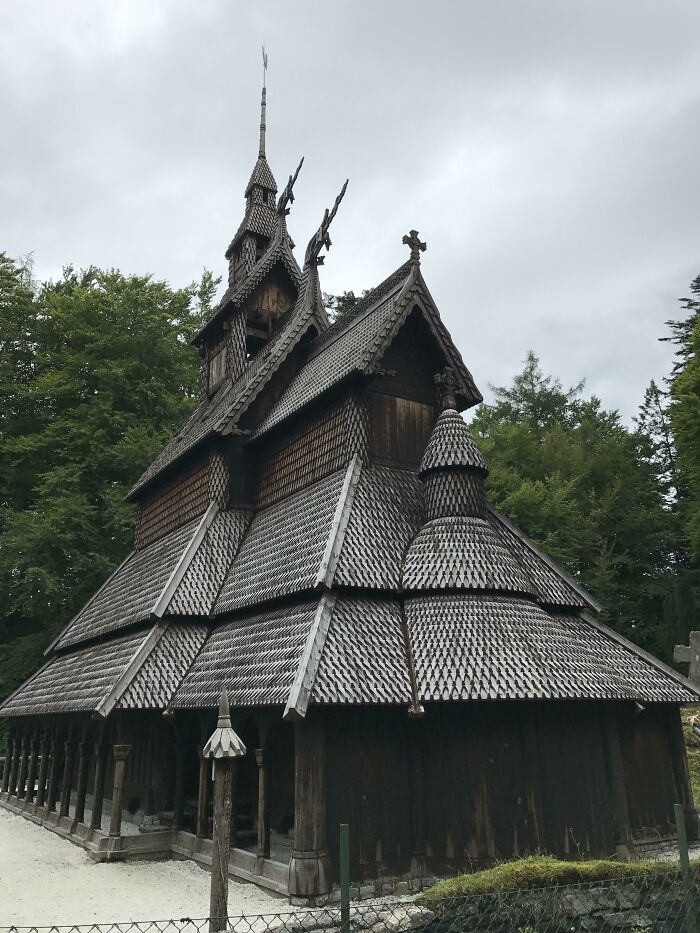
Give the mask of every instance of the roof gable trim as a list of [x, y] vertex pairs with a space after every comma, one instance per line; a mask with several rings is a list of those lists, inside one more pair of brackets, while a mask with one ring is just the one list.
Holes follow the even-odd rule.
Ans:
[[150, 653], [163, 635], [169, 625], [161, 623], [151, 629], [140, 644], [123, 672], [116, 682], [95, 707], [95, 713], [105, 718], [109, 715]]
[[197, 550], [220, 508], [216, 502], [211, 502], [199, 523], [188, 545], [175, 566], [164, 586], [152, 610], [152, 616], [159, 619], [164, 615]]
[[324, 553], [321, 560], [315, 583], [316, 586], [324, 585], [329, 588], [332, 584], [342, 547], [362, 467], [362, 459], [356, 454], [351, 460], [346, 473], [336, 508]]
[[306, 716], [320, 662], [330, 626], [331, 619], [336, 600], [335, 594], [324, 592], [317, 609], [302, 653], [282, 718], [288, 721], [302, 719]]

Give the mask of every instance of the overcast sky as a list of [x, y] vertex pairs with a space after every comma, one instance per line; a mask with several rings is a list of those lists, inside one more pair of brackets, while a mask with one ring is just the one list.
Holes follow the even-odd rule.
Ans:
[[395, 0], [315, 2], [108, 0], [0, 0], [0, 248], [15, 256], [32, 253], [38, 278], [57, 277], [63, 264], [115, 266], [126, 272], [151, 273], [181, 287], [199, 276], [203, 267], [225, 272], [224, 251], [243, 214], [243, 189], [256, 158], [262, 42], [268, 47], [268, 157], [280, 189], [301, 155], [306, 156], [289, 224], [299, 255], [346, 176], [351, 184], [332, 229], [333, 247], [321, 274], [325, 291], [360, 290], [378, 283], [408, 256], [400, 237], [413, 226], [428, 243], [422, 269], [442, 316], [486, 398], [489, 384], [508, 382], [532, 347], [546, 368], [567, 383], [580, 381], [630, 419], [650, 378], [662, 378], [672, 352], [657, 340], [700, 267], [700, 3], [694, 0], [448, 2]]

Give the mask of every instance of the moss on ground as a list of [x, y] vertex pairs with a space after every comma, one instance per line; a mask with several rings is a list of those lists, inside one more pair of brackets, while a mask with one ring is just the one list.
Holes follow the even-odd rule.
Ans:
[[[502, 863], [485, 870], [440, 881], [417, 898], [418, 902], [432, 908], [439, 907], [454, 897], [487, 894], [504, 891], [638, 877], [642, 875], [671, 873], [679, 870], [679, 863], [650, 861], [622, 862], [610, 860], [562, 861], [550, 856], [533, 856], [526, 858]], [[700, 867], [699, 863], [693, 862], [693, 868]]]

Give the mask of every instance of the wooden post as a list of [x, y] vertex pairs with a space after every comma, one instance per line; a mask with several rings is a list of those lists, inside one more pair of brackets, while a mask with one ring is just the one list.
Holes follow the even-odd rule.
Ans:
[[38, 759], [38, 730], [35, 728], [30, 743], [30, 753], [26, 784], [26, 788], [24, 796], [25, 802], [29, 804], [33, 802], [35, 795], [36, 778]]
[[15, 739], [15, 731], [13, 728], [8, 734], [6, 745], [6, 753], [3, 772], [2, 783], [2, 792], [7, 794], [9, 786], [14, 751]]
[[209, 804], [208, 791], [208, 765], [207, 761], [203, 756], [203, 746], [199, 745], [197, 748], [199, 759], [199, 775], [198, 798], [196, 833], [197, 838], [206, 838], [208, 827], [208, 808]]
[[173, 817], [173, 828], [177, 830], [182, 829], [184, 824], [184, 744], [181, 730], [174, 723], [175, 739], [175, 767], [174, 786]]
[[229, 758], [214, 759], [213, 838], [209, 917], [210, 915], [210, 931], [219, 931], [227, 928], [228, 878], [228, 865], [230, 845], [231, 798], [231, 774], [233, 759]]
[[624, 765], [620, 743], [617, 708], [610, 704], [605, 707], [603, 715], [605, 745], [608, 777], [609, 778], [617, 842], [618, 854], [629, 859], [633, 859], [635, 855], [630, 823], [627, 794], [624, 771]]
[[289, 895], [302, 897], [323, 895], [330, 891], [331, 881], [330, 862], [327, 850], [326, 836], [325, 763], [325, 738], [323, 721], [308, 717], [295, 723], [295, 833], [294, 846], [289, 868]]
[[49, 744], [48, 729], [44, 728], [41, 733], [40, 751], [39, 770], [37, 784], [36, 804], [37, 808], [43, 808], [45, 805], [47, 786], [49, 758]]
[[677, 798], [682, 805], [685, 818], [687, 838], [693, 841], [697, 841], [699, 834], [698, 815], [695, 807], [688, 769], [687, 758], [679, 707], [670, 706], [667, 711], [667, 733], [669, 742], [674, 780], [676, 786]]
[[89, 745], [85, 733], [78, 745], [78, 773], [77, 792], [75, 810], [72, 830], [74, 833], [79, 824], [84, 822], [88, 779], [89, 759]]
[[101, 830], [104, 796], [104, 790], [106, 771], [107, 757], [106, 748], [102, 731], [94, 745], [93, 801], [90, 824], [92, 830]]
[[202, 759], [213, 761], [214, 777], [213, 835], [209, 922], [210, 933], [227, 929], [228, 923], [227, 909], [228, 895], [228, 868], [230, 844], [232, 769], [235, 758], [246, 754], [246, 748], [232, 727], [226, 690], [222, 689], [217, 726], [202, 750]]
[[411, 719], [408, 727], [410, 771], [410, 787], [412, 843], [411, 876], [415, 878], [422, 878], [426, 876], [425, 822], [424, 811], [425, 807], [424, 786], [424, 767], [422, 743], [422, 719]]
[[109, 833], [109, 837], [119, 837], [121, 833], [121, 827], [124, 798], [127, 759], [131, 749], [131, 745], [113, 745], [114, 778], [111, 815]]
[[58, 790], [59, 762], [60, 746], [58, 725], [54, 729], [51, 744], [51, 759], [49, 771], [45, 816], [54, 811], [56, 805]]
[[267, 756], [267, 750], [263, 748], [258, 748], [254, 750], [258, 768], [258, 816], [256, 865], [255, 872], [262, 873], [264, 860], [270, 857], [270, 817], [269, 794], [269, 778]]
[[67, 817], [69, 813], [75, 758], [75, 744], [70, 729], [67, 738], [64, 743], [64, 763], [59, 813], [59, 817]]
[[18, 801], [23, 798], [24, 794], [27, 774], [29, 745], [29, 739], [28, 732], [25, 730], [22, 735], [21, 748], [18, 771], [17, 785], [15, 793]]

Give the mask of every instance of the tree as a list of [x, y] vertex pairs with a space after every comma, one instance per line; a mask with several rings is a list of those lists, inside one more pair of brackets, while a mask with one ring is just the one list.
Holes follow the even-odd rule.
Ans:
[[583, 384], [565, 389], [558, 380], [542, 373], [536, 355], [529, 353], [524, 368], [509, 387], [492, 387], [497, 399], [493, 407], [482, 406], [471, 425], [491, 469], [488, 484], [490, 499], [603, 603], [607, 621], [630, 638], [668, 656], [663, 623], [664, 602], [668, 594], [672, 526], [664, 498], [664, 487], [649, 438], [640, 430], [630, 431], [623, 425], [617, 412], [604, 410], [598, 398], [581, 399]]
[[[323, 293], [323, 300], [332, 322], [351, 313], [355, 308], [360, 299], [355, 295], [354, 291], [344, 291], [339, 295], [335, 295], [327, 293]], [[367, 290], [364, 290], [361, 297], [367, 294]]]
[[131, 548], [134, 508], [123, 501], [124, 495], [196, 403], [199, 361], [188, 343], [205, 315], [209, 315], [218, 282], [206, 271], [200, 282], [179, 291], [148, 276], [126, 276], [115, 270], [66, 268], [57, 283], [32, 284], [29, 267], [0, 253], [0, 381], [4, 401], [0, 417], [0, 647], [4, 660], [0, 675], [0, 697], [11, 691], [38, 665], [41, 651]]

